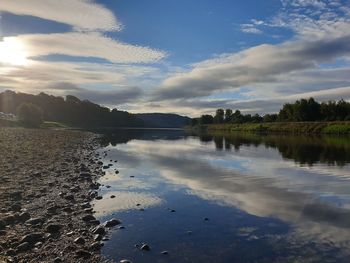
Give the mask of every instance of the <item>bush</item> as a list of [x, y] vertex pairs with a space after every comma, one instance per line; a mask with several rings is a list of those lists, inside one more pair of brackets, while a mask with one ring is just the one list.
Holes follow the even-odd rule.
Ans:
[[21, 122], [27, 126], [34, 127], [36, 127], [40, 125], [43, 121], [43, 112], [41, 108], [33, 104], [29, 103], [22, 103], [18, 108], [17, 110], [18, 118]]

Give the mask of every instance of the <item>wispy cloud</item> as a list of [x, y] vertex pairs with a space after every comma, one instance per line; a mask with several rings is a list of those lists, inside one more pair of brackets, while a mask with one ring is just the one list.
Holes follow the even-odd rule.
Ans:
[[0, 11], [3, 11], [19, 15], [25, 15], [38, 17], [43, 19], [50, 20], [70, 25], [76, 30], [89, 30], [87, 31], [97, 30], [108, 31], [121, 30], [122, 25], [111, 11], [103, 6], [95, 3], [91, 0], [14, 0], [1, 0], [0, 5]]
[[101, 58], [114, 63], [143, 63], [156, 62], [165, 57], [167, 53], [149, 48], [123, 43], [104, 36], [102, 34], [94, 32], [88, 33], [70, 32], [68, 33], [38, 34], [22, 35], [15, 37], [8, 37], [9, 40], [14, 39], [18, 40], [23, 43], [28, 57], [42, 56], [58, 54], [65, 55], [83, 57], [90, 57]]

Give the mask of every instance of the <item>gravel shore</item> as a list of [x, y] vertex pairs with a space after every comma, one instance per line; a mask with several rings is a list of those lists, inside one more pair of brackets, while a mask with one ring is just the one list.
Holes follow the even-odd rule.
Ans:
[[96, 197], [99, 184], [95, 182], [103, 173], [94, 150], [98, 147], [96, 134], [77, 131], [10, 128], [0, 128], [0, 262], [51, 262], [55, 263], [64, 262], [104, 262], [100, 254], [100, 241], [105, 233], [104, 227], [94, 217], [90, 201]]

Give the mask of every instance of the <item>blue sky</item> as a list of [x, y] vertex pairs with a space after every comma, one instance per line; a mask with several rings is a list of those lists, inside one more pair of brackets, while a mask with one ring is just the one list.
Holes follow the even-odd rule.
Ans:
[[217, 107], [231, 108], [253, 113], [275, 112], [286, 101], [290, 101], [303, 97], [313, 96], [320, 100], [339, 99], [350, 100], [350, 45], [350, 2], [346, 0], [248, 0], [242, 1], [216, 0], [149, 0], [145, 1], [131, 0], [30, 0], [2, 0], [0, 4], [1, 19], [0, 66], [0, 89], [11, 89], [26, 92], [37, 93], [42, 91], [61, 96], [71, 94], [112, 107], [116, 107], [135, 112], [172, 112], [194, 116], [199, 114], [214, 112]]

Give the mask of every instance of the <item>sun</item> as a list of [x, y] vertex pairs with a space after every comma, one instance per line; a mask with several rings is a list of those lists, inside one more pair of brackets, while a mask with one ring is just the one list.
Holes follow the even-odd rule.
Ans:
[[25, 49], [25, 45], [19, 40], [15, 38], [11, 37], [4, 37], [1, 41], [1, 37], [0, 39], [0, 64], [6, 64], [19, 66], [28, 64], [27, 63], [27, 57]]

